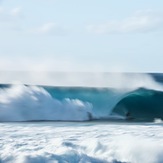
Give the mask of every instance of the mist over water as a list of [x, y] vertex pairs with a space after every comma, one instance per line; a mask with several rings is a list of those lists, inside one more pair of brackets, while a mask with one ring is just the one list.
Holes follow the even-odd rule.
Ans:
[[63, 86], [70, 86], [75, 87], [73, 86], [92, 87], [102, 87], [123, 88], [121, 89], [128, 88], [146, 87], [150, 87], [153, 89], [160, 88], [159, 84], [155, 82], [154, 78], [153, 80], [153, 75], [144, 73], [110, 73], [96, 72], [98, 73], [90, 72], [56, 72], [36, 71], [32, 71], [34, 72], [28, 71], [0, 71], [0, 83], [7, 84], [12, 84], [18, 83], [34, 85]]

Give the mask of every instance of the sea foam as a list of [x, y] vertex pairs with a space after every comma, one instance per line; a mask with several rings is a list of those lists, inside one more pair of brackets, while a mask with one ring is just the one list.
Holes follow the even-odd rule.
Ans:
[[154, 124], [153, 125], [149, 124], [142, 125], [138, 124], [108, 124], [110, 123], [100, 124], [87, 122], [83, 123], [69, 123], [45, 122], [43, 123], [20, 123], [0, 124], [0, 132], [4, 134], [0, 134], [0, 161], [4, 163], [54, 163], [122, 163], [163, 163], [163, 157], [162, 155], [163, 151], [163, 142], [162, 138], [163, 134], [163, 126]]

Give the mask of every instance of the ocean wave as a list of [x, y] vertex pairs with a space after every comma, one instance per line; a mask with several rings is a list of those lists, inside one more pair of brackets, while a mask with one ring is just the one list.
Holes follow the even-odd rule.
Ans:
[[77, 121], [100, 120], [119, 120], [142, 121], [153, 121], [158, 118], [163, 120], [163, 88], [162, 84], [155, 81], [145, 76], [144, 80], [147, 84], [138, 81], [135, 85], [135, 77], [133, 83], [129, 86], [120, 87], [112, 88], [101, 88], [79, 87], [59, 87], [37, 86], [24, 85], [22, 84], [0, 86], [0, 121], [51, 121], [49, 120], [58, 121]]
[[132, 119], [138, 121], [152, 121], [159, 118], [162, 119], [163, 117], [163, 92], [161, 91], [151, 90], [143, 88], [140, 88], [136, 90], [128, 93], [125, 97], [120, 100], [114, 108], [113, 111], [121, 115], [126, 116], [126, 118], [131, 120]]
[[91, 115], [92, 106], [90, 103], [81, 101], [82, 100], [65, 98], [64, 100], [60, 101], [54, 98], [44, 89], [40, 87], [32, 86], [18, 85], [14, 85], [8, 88], [2, 89], [1, 88], [0, 95], [0, 121], [25, 121], [52, 120], [73, 121], [80, 121], [89, 120]]

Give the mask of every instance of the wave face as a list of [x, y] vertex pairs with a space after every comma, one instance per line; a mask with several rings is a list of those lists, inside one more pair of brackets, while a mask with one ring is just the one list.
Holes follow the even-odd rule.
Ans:
[[162, 85], [154, 80], [150, 77], [143, 77], [143, 82], [137, 77], [138, 82], [136, 83], [134, 77], [134, 84], [130, 82], [130, 86], [125, 84], [118, 87], [107, 88], [100, 88], [78, 87], [61, 87], [35, 86], [17, 85], [13, 85], [1, 86], [0, 91], [0, 121], [47, 121], [51, 120], [58, 121], [76, 121], [99, 120], [123, 120], [146, 121], [152, 121], [156, 118], [160, 118], [163, 119], [163, 89]]

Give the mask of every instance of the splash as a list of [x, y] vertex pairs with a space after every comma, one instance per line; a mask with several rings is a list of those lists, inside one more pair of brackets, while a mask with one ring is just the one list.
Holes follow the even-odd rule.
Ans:
[[6, 89], [2, 89], [0, 92], [0, 121], [22, 121], [43, 120], [49, 120], [78, 121], [88, 120], [90, 117], [92, 107], [91, 104], [87, 103], [88, 102], [83, 102], [77, 99], [68, 99], [68, 98], [61, 101], [58, 100], [54, 98], [44, 89], [39, 87], [33, 86], [16, 85], [14, 86], [10, 86], [12, 87]]

